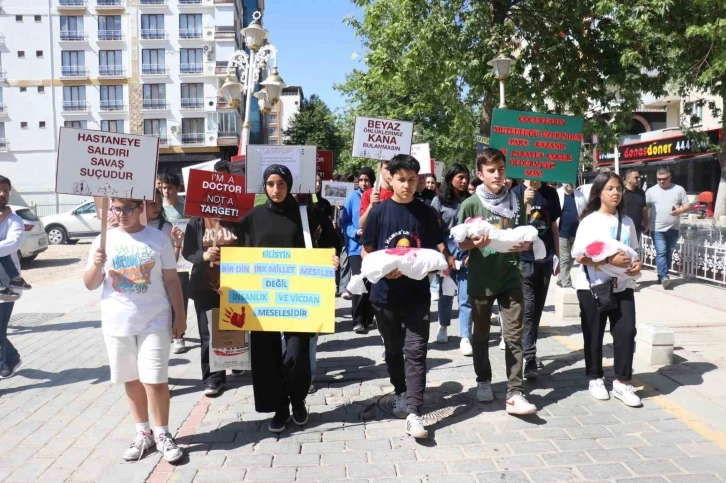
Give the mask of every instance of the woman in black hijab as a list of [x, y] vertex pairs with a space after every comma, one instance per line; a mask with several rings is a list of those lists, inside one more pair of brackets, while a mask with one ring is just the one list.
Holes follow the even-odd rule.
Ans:
[[[285, 350], [283, 351], [281, 338], [279, 332], [251, 332], [251, 362], [255, 407], [258, 412], [276, 412], [268, 427], [271, 432], [278, 433], [284, 431], [292, 409], [293, 422], [301, 426], [307, 422], [308, 414], [305, 401], [311, 382], [310, 340], [315, 334], [298, 332], [284, 332]], [[290, 170], [282, 165], [271, 165], [264, 172], [265, 191], [268, 198], [266, 204], [254, 207], [241, 222], [246, 247], [285, 248], [306, 248], [302, 220], [298, 203], [290, 193], [294, 182]], [[319, 215], [315, 209], [307, 213], [314, 248], [336, 247], [337, 241], [332, 224], [326, 216]], [[337, 270], [339, 246], [332, 261], [333, 265]]]

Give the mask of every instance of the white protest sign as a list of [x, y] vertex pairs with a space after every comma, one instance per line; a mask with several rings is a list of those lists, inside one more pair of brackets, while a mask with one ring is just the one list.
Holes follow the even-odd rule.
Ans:
[[159, 138], [155, 136], [144, 136], [60, 127], [56, 176], [56, 193], [75, 195], [103, 197], [116, 197], [140, 200], [154, 200], [155, 180], [157, 168], [159, 148]]
[[419, 162], [420, 166], [419, 174], [431, 174], [433, 167], [431, 161], [430, 147], [428, 143], [424, 143], [422, 144], [415, 144], [411, 146], [411, 156], [415, 158]]
[[343, 206], [348, 196], [354, 192], [355, 188], [355, 184], [346, 182], [322, 181], [322, 196], [335, 206]]
[[188, 183], [190, 170], [195, 169], [205, 171], [214, 171], [214, 165], [220, 160], [219, 158], [213, 160], [204, 162], [199, 164], [186, 167], [182, 167], [182, 173], [184, 188], [185, 192], [188, 188]]
[[264, 171], [273, 164], [285, 165], [291, 172], [293, 179], [292, 193], [314, 193], [316, 181], [317, 151], [317, 146], [285, 146], [263, 145], [248, 145], [246, 155], [246, 193], [265, 193], [263, 175]]
[[397, 154], [410, 154], [413, 135], [413, 122], [360, 117], [356, 117], [355, 125], [352, 157], [358, 157], [382, 160], [389, 160]]
[[[177, 262], [177, 272], [191, 272], [192, 268], [192, 263], [187, 261], [181, 254]], [[178, 228], [183, 232], [185, 232], [189, 221], [188, 219], [182, 219], [178, 220], [170, 221], [171, 225]]]
[[444, 170], [445, 164], [443, 161], [434, 161], [435, 173], [435, 174], [437, 178], [438, 179], [442, 178]]

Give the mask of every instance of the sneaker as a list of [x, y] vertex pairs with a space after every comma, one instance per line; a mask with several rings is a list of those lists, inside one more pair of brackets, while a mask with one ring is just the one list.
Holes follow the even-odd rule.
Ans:
[[286, 408], [285, 410], [281, 410], [277, 411], [271, 420], [268, 426], [268, 430], [273, 433], [281, 433], [286, 429], [286, 424], [290, 417], [289, 413], [289, 409]]
[[232, 375], [236, 376], [240, 376], [245, 375], [246, 371], [244, 370], [233, 370], [235, 369], [231, 370]]
[[599, 379], [590, 380], [589, 385], [589, 391], [595, 399], [604, 401], [609, 400], [610, 396], [604, 383], [604, 379], [598, 378]]
[[9, 378], [15, 375], [22, 364], [22, 360], [20, 358], [17, 363], [12, 367], [4, 363], [2, 369], [0, 369], [0, 379], [4, 379]]
[[422, 418], [418, 415], [414, 414], [409, 414], [406, 419], [406, 433], [411, 436], [417, 439], [423, 439], [428, 437], [428, 431], [424, 427]]
[[204, 391], [203, 391], [205, 396], [210, 397], [216, 396], [220, 393], [221, 387], [221, 383], [215, 382], [210, 382], [205, 385]]
[[407, 407], [407, 397], [406, 392], [404, 392], [395, 396], [393, 411], [394, 415], [399, 418], [406, 418], [408, 414]]
[[343, 290], [341, 297], [345, 300], [350, 300], [352, 299], [352, 295], [349, 291], [345, 290], [344, 292]]
[[354, 325], [353, 329], [355, 333], [360, 334], [364, 334], [368, 331], [367, 330], [363, 322], [358, 322]]
[[183, 456], [183, 451], [176, 443], [170, 433], [163, 433], [156, 436], [156, 443], [157, 451], [161, 452], [163, 457], [167, 462], [172, 463], [180, 460]]
[[480, 402], [492, 402], [494, 398], [493, 393], [490, 382], [486, 381], [487, 382], [481, 382], [477, 383], [476, 399]]
[[381, 360], [385, 362], [386, 360], [386, 354], [385, 347], [382, 351], [381, 358]]
[[472, 356], [473, 354], [473, 350], [470, 339], [467, 337], [465, 337], [461, 339], [460, 346], [460, 350], [463, 356]]
[[184, 353], [186, 349], [184, 340], [185, 339], [182, 338], [178, 339], [174, 339], [172, 342], [172, 352], [175, 354], [179, 354]]
[[20, 294], [17, 293], [11, 290], [7, 287], [6, 287], [1, 290], [0, 291], [0, 300], [3, 301], [8, 302], [12, 302], [16, 301], [20, 298]]
[[664, 278], [663, 280], [662, 278], [661, 284], [664, 290], [665, 289], [669, 289], [671, 282], [669, 278]]
[[529, 380], [533, 380], [538, 378], [538, 368], [536, 360], [530, 360], [525, 363], [524, 372], [524, 378]]
[[640, 407], [642, 404], [641, 400], [635, 393], [635, 388], [629, 383], [623, 383], [617, 380], [613, 381], [612, 393], [613, 397], [620, 400], [629, 407]]
[[136, 433], [130, 445], [123, 454], [122, 458], [127, 461], [139, 461], [146, 453], [146, 452], [155, 447], [155, 441], [152, 433], [144, 433], [142, 430]]
[[22, 277], [18, 277], [18, 278], [11, 280], [10, 281], [8, 285], [9, 288], [14, 289], [27, 290], [31, 290], [32, 286], [27, 283]]
[[448, 341], [447, 327], [443, 326], [440, 326], [437, 334], [436, 341], [438, 343], [447, 343]]
[[528, 402], [524, 396], [520, 393], [516, 393], [506, 400], [506, 413], [514, 415], [533, 415], [537, 413], [537, 409], [536, 406]]
[[304, 401], [301, 405], [297, 406], [293, 405], [292, 412], [292, 419], [295, 424], [299, 426], [303, 426], [307, 423], [309, 418], [309, 414]]
[[499, 345], [499, 349], [501, 350], [505, 350], [506, 348], [506, 344], [503, 338], [503, 336], [500, 340]]

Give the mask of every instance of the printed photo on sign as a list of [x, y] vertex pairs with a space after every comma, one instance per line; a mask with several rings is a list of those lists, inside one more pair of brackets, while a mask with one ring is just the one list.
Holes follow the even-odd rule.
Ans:
[[352, 156], [357, 157], [381, 160], [389, 160], [397, 154], [410, 154], [413, 137], [413, 122], [362, 117], [356, 116]]
[[263, 173], [270, 165], [277, 164], [285, 165], [290, 170], [293, 177], [293, 187], [291, 191], [293, 194], [302, 193], [314, 193], [316, 181], [317, 150], [316, 146], [284, 146], [248, 145], [246, 156], [247, 164], [246, 168], [247, 174], [246, 193], [265, 193]]
[[352, 194], [355, 189], [355, 183], [324, 181], [322, 183], [322, 196], [329, 201], [332, 205], [339, 206], [343, 206], [347, 198]]
[[220, 310], [216, 308], [207, 312], [207, 318], [209, 323], [210, 343], [210, 371], [213, 372], [227, 370], [251, 370], [251, 357], [249, 343], [249, 332], [245, 331], [224, 331], [219, 329]]

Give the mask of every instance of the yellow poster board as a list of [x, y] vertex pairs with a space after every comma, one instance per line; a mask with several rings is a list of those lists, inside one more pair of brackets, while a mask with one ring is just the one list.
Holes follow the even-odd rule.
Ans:
[[221, 291], [221, 305], [220, 330], [235, 330], [289, 332], [333, 333], [335, 329], [335, 270], [332, 264], [332, 257], [335, 253], [334, 249], [295, 249], [223, 247], [221, 251], [220, 279]]

